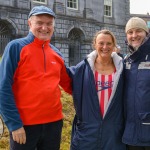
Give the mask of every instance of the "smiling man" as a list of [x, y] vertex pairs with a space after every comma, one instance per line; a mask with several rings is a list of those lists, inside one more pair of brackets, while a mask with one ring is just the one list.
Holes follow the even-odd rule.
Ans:
[[63, 124], [62, 105], [60, 99], [61, 94], [60, 85], [66, 92], [71, 93], [71, 81], [66, 71], [66, 68], [61, 53], [54, 46], [50, 44], [50, 40], [52, 36], [54, 31], [55, 19], [55, 14], [51, 9], [44, 6], [36, 6], [30, 11], [28, 22], [30, 30], [29, 34], [25, 38], [17, 39], [12, 41], [6, 46], [0, 66], [0, 112], [10, 132], [10, 150], [35, 150], [36, 147], [39, 150], [59, 150], [60, 146], [61, 133]]
[[126, 32], [128, 48], [130, 53], [129, 54], [126, 58], [125, 61], [125, 82], [124, 95], [125, 117], [126, 121], [124, 134], [123, 137], [123, 142], [128, 145], [128, 149], [131, 150], [150, 150], [150, 40], [148, 30], [146, 23], [143, 19], [137, 17], [133, 17], [127, 22], [125, 30]]

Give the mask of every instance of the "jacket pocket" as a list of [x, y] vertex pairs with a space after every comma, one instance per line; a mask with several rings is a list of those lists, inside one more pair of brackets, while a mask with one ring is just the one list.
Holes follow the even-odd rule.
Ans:
[[150, 112], [147, 112], [143, 113], [139, 113], [140, 123], [139, 132], [138, 137], [140, 141], [145, 142], [150, 142], [150, 134], [149, 136], [150, 132]]
[[81, 144], [80, 146], [82, 139], [83, 141], [84, 137], [82, 133], [83, 131], [83, 133], [86, 132], [86, 127], [85, 129], [83, 122], [82, 124], [77, 121], [76, 124], [72, 125], [74, 126], [72, 133], [71, 147], [70, 150], [81, 150]]
[[99, 123], [94, 123], [92, 124], [88, 122], [83, 122], [77, 121], [76, 125], [76, 129], [75, 129], [73, 134], [72, 136], [71, 145], [71, 149], [69, 150], [95, 150], [99, 149], [98, 146], [99, 144], [97, 143], [99, 135]]

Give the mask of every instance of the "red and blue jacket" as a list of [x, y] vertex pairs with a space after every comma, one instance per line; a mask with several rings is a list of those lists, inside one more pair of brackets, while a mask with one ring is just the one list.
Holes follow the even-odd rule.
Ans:
[[66, 92], [71, 93], [71, 81], [66, 71], [66, 68], [61, 54], [58, 49], [51, 45], [49, 41], [42, 41], [37, 39], [30, 31], [27, 37], [14, 40], [9, 43], [8, 44], [5, 49], [0, 66], [0, 112], [2, 116], [5, 123], [10, 131], [13, 131], [25, 125], [31, 125], [40, 124], [57, 121], [63, 118], [62, 109], [62, 105], [60, 99], [61, 93], [59, 85], [63, 88]]

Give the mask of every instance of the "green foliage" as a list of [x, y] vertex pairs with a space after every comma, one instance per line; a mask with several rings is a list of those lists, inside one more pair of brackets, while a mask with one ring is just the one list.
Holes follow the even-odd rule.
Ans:
[[5, 125], [3, 137], [0, 139], [0, 150], [9, 150], [9, 133], [7, 128]]
[[62, 137], [61, 146], [60, 150], [69, 150], [70, 144], [70, 140], [71, 132], [73, 117], [75, 112], [74, 111], [73, 103], [72, 98], [72, 97], [64, 92], [62, 92], [62, 98], [61, 98], [63, 106], [64, 120], [64, 124], [62, 132]]
[[[72, 96], [71, 96], [67, 94], [63, 91], [62, 92], [62, 96], [61, 98], [63, 106], [64, 119], [64, 123], [62, 133], [61, 147], [60, 150], [69, 150], [70, 144], [70, 140], [71, 132], [72, 122], [74, 114], [74, 109], [73, 105]], [[5, 125], [5, 130], [4, 135], [0, 141], [0, 150], [9, 150], [9, 134], [7, 129]]]

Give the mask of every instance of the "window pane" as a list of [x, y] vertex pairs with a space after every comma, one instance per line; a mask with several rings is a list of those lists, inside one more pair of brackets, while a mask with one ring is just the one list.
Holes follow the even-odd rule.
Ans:
[[74, 8], [77, 8], [77, 6], [75, 2], [74, 4]]
[[108, 16], [112, 16], [112, 0], [104, 0], [104, 15]]
[[104, 15], [109, 16], [111, 16], [111, 6], [109, 6], [105, 5], [104, 8]]
[[67, 2], [67, 7], [69, 7], [69, 2]]
[[34, 2], [41, 2], [45, 3], [45, 0], [34, 0]]
[[68, 0], [67, 3], [67, 7], [72, 8], [73, 8], [77, 9], [78, 5], [78, 1], [76, 0]]

